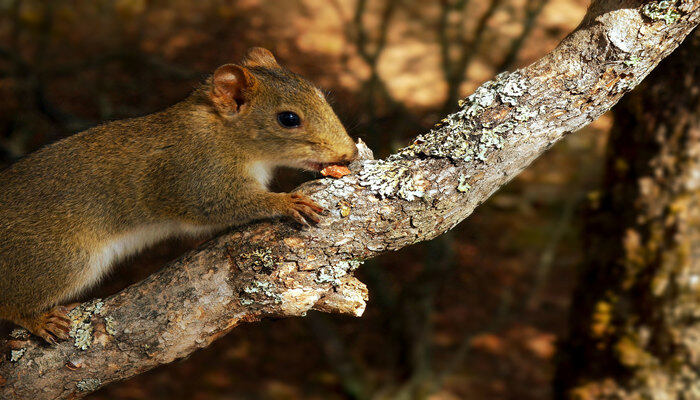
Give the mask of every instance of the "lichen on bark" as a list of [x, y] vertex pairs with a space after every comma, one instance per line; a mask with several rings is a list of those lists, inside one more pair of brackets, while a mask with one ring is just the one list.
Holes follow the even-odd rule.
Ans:
[[558, 375], [558, 397], [580, 399], [700, 399], [700, 89], [700, 32], [696, 31], [678, 51], [668, 59], [637, 92], [630, 95], [617, 110], [608, 156], [606, 177], [602, 191], [586, 216], [586, 259], [572, 307], [571, 333], [562, 352]]

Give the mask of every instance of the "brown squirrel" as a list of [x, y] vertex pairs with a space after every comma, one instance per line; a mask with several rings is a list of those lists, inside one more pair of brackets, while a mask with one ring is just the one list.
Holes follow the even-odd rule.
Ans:
[[269, 51], [262, 48], [251, 48], [240, 65], [228, 64], [222, 66], [186, 99], [163, 111], [142, 117], [112, 122], [86, 130], [38, 150], [0, 172], [0, 318], [12, 321], [51, 343], [68, 338], [70, 326], [66, 307], [59, 305], [98, 282], [116, 261], [162, 239], [178, 235], [198, 235], [264, 218], [289, 217], [302, 224], [319, 221], [320, 206], [302, 193], [272, 193], [266, 188], [273, 169], [279, 165], [317, 171], [329, 164], [348, 163], [357, 157], [357, 148], [319, 89], [300, 76], [281, 67]]

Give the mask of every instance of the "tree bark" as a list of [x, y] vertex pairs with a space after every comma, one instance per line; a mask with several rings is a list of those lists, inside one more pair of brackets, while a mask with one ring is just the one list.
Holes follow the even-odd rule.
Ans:
[[558, 397], [588, 399], [700, 399], [700, 205], [700, 31], [696, 30], [679, 50], [659, 67], [639, 90], [629, 95], [616, 110], [607, 163], [606, 176], [602, 192], [585, 219], [588, 256], [572, 307], [571, 335], [564, 349], [558, 375]]
[[8, 343], [12, 350], [0, 366], [1, 398], [78, 398], [114, 380], [123, 379], [184, 356], [207, 345], [239, 324], [267, 317], [302, 316], [310, 309], [362, 315], [367, 297], [366, 287], [351, 275], [362, 260], [443, 234], [464, 219], [480, 204], [561, 137], [595, 120], [642, 80], [697, 25], [700, 18], [700, 0], [678, 0], [669, 12], [667, 2], [598, 0], [590, 8], [582, 24], [552, 52], [527, 68], [501, 75], [483, 85], [437, 128], [416, 138], [413, 144], [384, 160], [363, 160], [350, 166], [354, 173], [339, 180], [325, 179], [309, 182], [300, 188], [329, 211], [320, 225], [299, 231], [282, 222], [262, 222], [230, 231], [144, 280], [107, 299], [82, 304], [75, 314], [75, 341], [47, 349], [32, 340], [16, 339]]

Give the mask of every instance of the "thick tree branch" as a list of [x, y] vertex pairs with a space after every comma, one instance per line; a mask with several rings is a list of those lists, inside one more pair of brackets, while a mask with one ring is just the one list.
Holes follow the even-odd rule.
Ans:
[[436, 129], [418, 137], [412, 145], [384, 160], [366, 160], [353, 164], [354, 173], [339, 180], [324, 179], [304, 184], [301, 189], [330, 211], [318, 226], [299, 231], [282, 222], [263, 222], [228, 232], [139, 283], [107, 299], [81, 305], [74, 326], [77, 339], [48, 349], [33, 340], [16, 339], [7, 343], [13, 350], [0, 365], [1, 399], [47, 399], [79, 397], [113, 381], [126, 378], [184, 356], [207, 345], [241, 323], [271, 316], [302, 316], [310, 309], [362, 315], [367, 289], [351, 275], [362, 260], [440, 235], [462, 221], [482, 202], [561, 137], [595, 120], [642, 80], [697, 25], [700, 17], [700, 0], [650, 2], [603, 0], [594, 2], [581, 26], [551, 53], [525, 69], [502, 74], [482, 86]]

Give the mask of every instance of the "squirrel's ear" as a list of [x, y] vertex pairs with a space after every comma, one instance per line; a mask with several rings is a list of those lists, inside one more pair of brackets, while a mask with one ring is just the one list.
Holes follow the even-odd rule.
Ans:
[[243, 62], [243, 66], [253, 67], [258, 66], [270, 68], [280, 68], [280, 67], [272, 53], [268, 50], [264, 48], [260, 47], [251, 47], [247, 52]]
[[250, 89], [255, 85], [256, 81], [254, 76], [244, 67], [232, 64], [226, 64], [216, 69], [212, 79], [212, 89], [210, 96], [215, 106], [220, 110], [226, 112], [238, 112], [243, 105], [247, 102], [246, 95], [250, 93]]

